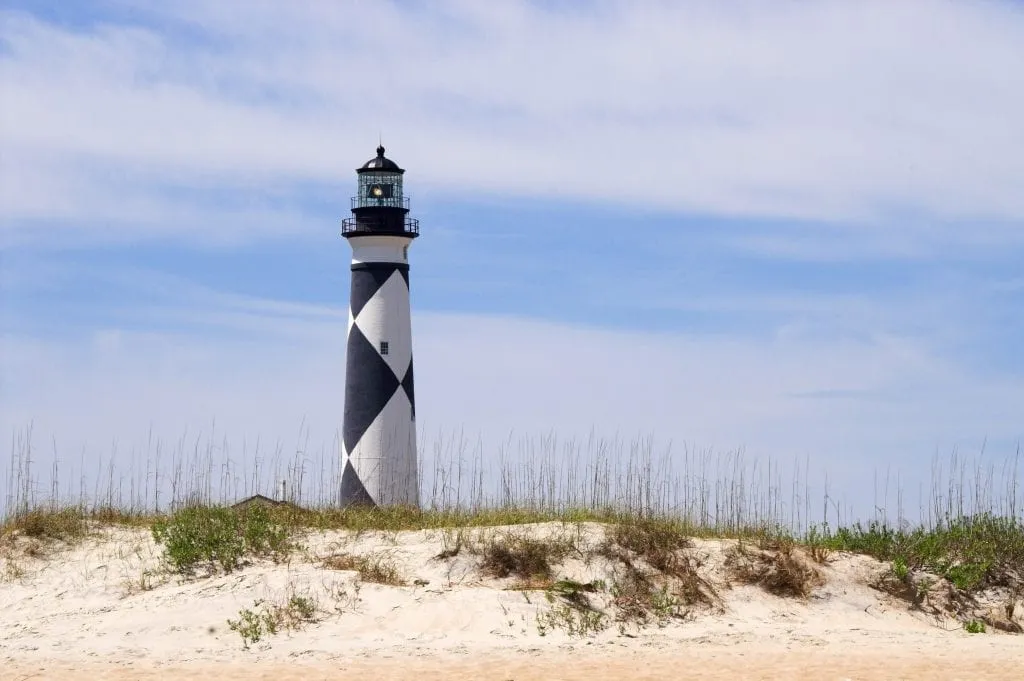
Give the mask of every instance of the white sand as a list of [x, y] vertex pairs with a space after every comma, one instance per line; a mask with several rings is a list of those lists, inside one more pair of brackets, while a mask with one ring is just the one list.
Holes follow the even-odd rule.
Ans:
[[[806, 600], [774, 597], [754, 586], [730, 586], [722, 566], [724, 542], [701, 541], [695, 551], [703, 560], [702, 575], [714, 584], [723, 599], [720, 609], [696, 611], [687, 620], [620, 631], [617, 626], [581, 639], [559, 629], [540, 634], [536, 617], [552, 608], [542, 593], [507, 590], [510, 580], [484, 579], [468, 551], [448, 560], [433, 559], [444, 547], [441, 531], [353, 534], [340, 532], [316, 533], [302, 539], [305, 549], [286, 564], [259, 562], [232, 574], [184, 580], [160, 572], [160, 551], [146, 531], [117, 529], [68, 549], [53, 549], [39, 557], [24, 555], [32, 541], [21, 538], [0, 564], [0, 679], [155, 679], [160, 678], [275, 679], [484, 679], [525, 681], [531, 679], [1024, 679], [1024, 636], [1003, 633], [967, 634], [954, 619], [935, 619], [867, 585], [887, 567], [868, 557], [840, 555], [822, 569], [826, 581]], [[321, 609], [320, 620], [299, 630], [270, 635], [246, 650], [239, 635], [225, 624], [258, 599], [279, 603], [291, 593], [315, 597]], [[321, 558], [338, 552], [388, 555], [409, 583], [422, 579], [426, 584], [397, 587], [362, 583], [355, 572], [324, 569]], [[577, 557], [564, 562], [557, 575], [584, 581], [599, 577], [611, 581], [610, 566], [603, 558], [586, 563]], [[601, 526], [531, 525], [534, 534], [572, 533], [591, 546], [603, 533]], [[139, 585], [146, 570], [156, 573], [145, 591]]]

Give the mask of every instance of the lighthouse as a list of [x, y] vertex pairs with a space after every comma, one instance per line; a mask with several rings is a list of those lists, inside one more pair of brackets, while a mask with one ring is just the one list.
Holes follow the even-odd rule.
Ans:
[[354, 506], [419, 505], [408, 251], [419, 230], [418, 220], [409, 217], [410, 204], [403, 192], [403, 169], [385, 156], [384, 146], [378, 146], [376, 156], [356, 170], [358, 181], [357, 195], [351, 199], [351, 217], [342, 220], [342, 233], [352, 248], [350, 304], [347, 339], [340, 502], [342, 507]]

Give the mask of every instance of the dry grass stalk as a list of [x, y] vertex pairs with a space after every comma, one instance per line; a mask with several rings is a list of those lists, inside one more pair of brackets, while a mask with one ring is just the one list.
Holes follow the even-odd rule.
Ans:
[[563, 538], [534, 538], [525, 534], [505, 533], [500, 535], [494, 535], [470, 547], [471, 551], [479, 557], [479, 568], [489, 576], [498, 578], [517, 577], [521, 582], [552, 580], [554, 573], [554, 566], [561, 562], [575, 547], [570, 540]]
[[611, 588], [612, 600], [620, 626], [629, 623], [644, 625], [653, 620], [662, 623], [673, 618], [682, 619], [688, 616], [694, 607], [705, 607], [718, 604], [719, 599], [710, 583], [699, 575], [700, 562], [691, 552], [693, 544], [687, 533], [688, 528], [682, 524], [650, 519], [638, 519], [620, 523], [609, 528], [605, 539], [597, 548], [597, 554], [618, 564], [617, 576]]
[[768, 592], [778, 596], [805, 598], [809, 597], [815, 588], [824, 584], [823, 576], [815, 566], [793, 542], [781, 541], [767, 548], [755, 547], [740, 541], [727, 552], [726, 566], [733, 578], [744, 583], [758, 585]]
[[356, 571], [364, 582], [374, 583], [392, 586], [405, 586], [406, 582], [395, 564], [389, 557], [378, 554], [366, 556], [360, 556], [344, 553], [339, 553], [326, 557], [323, 561], [323, 566], [329, 569]]

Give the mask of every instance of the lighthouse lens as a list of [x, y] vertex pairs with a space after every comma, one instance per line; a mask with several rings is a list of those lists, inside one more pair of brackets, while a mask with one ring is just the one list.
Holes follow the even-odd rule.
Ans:
[[388, 178], [374, 177], [376, 178], [361, 178], [359, 193], [360, 199], [365, 202], [365, 206], [390, 207], [394, 207], [393, 200], [397, 198], [401, 199], [401, 185], [392, 182], [382, 181]]

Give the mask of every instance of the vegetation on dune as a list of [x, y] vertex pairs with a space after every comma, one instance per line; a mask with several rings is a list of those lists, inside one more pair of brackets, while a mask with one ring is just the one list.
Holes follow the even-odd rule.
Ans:
[[247, 557], [283, 557], [292, 548], [289, 527], [275, 518], [267, 508], [252, 506], [242, 510], [220, 507], [198, 507], [187, 507], [153, 523], [151, 530], [155, 542], [164, 547], [164, 558], [174, 571], [190, 575], [198, 566], [231, 572], [239, 568]]
[[[564, 514], [518, 509], [490, 509], [478, 512], [426, 511], [398, 508], [335, 510], [298, 513], [291, 510], [253, 506], [241, 511], [221, 506], [191, 506], [166, 514], [139, 515], [90, 512], [80, 507], [52, 508], [40, 507], [12, 515], [4, 521], [0, 535], [7, 537], [20, 536], [71, 543], [88, 536], [91, 528], [102, 526], [139, 526], [143, 517], [157, 543], [165, 547], [167, 560], [176, 570], [184, 572], [203, 564], [230, 572], [241, 565], [245, 557], [281, 557], [290, 550], [293, 535], [298, 531], [347, 530], [356, 532], [511, 526], [550, 522], [593, 522], [609, 524], [609, 537], [602, 550], [608, 557], [624, 560], [641, 558], [659, 572], [678, 576], [687, 570], [680, 553], [692, 546], [692, 536], [709, 536], [708, 528], [699, 528], [671, 517], [632, 517], [625, 514], [570, 512]], [[785, 558], [798, 549], [819, 564], [838, 551], [869, 555], [909, 570], [924, 570], [946, 579], [965, 592], [1010, 585], [1024, 580], [1024, 523], [1021, 519], [982, 514], [951, 518], [933, 527], [894, 528], [884, 523], [856, 524], [833, 531], [817, 529], [803, 537], [759, 528], [740, 535], [740, 553], [747, 556], [767, 551]], [[543, 541], [508, 533], [472, 550], [481, 556], [485, 570], [495, 576], [549, 577], [551, 561], [557, 562], [573, 549], [571, 543]]]
[[478, 544], [471, 544], [470, 550], [480, 557], [480, 567], [487, 575], [497, 578], [515, 577], [527, 584], [536, 582], [547, 583], [553, 578], [556, 565], [562, 562], [574, 547], [571, 541], [561, 537], [547, 539], [534, 537], [521, 533], [503, 533]]
[[740, 542], [731, 548], [727, 555], [726, 565], [734, 579], [744, 583], [758, 585], [776, 596], [807, 598], [815, 588], [824, 582], [821, 573], [791, 538], [780, 538], [771, 540], [762, 540], [756, 545]]
[[327, 557], [322, 561], [325, 568], [336, 570], [349, 570], [357, 572], [361, 579], [366, 582], [392, 586], [405, 586], [406, 582], [395, 563], [388, 557], [384, 555], [355, 555], [344, 553], [339, 553]]
[[[481, 459], [464, 476], [462, 452], [427, 475], [425, 508], [333, 508], [323, 487], [315, 503], [303, 502], [303, 472], [292, 483], [294, 504], [232, 508], [228, 504], [238, 500], [230, 466], [224, 463], [219, 487], [214, 484], [216, 466], [206, 453], [193, 460], [180, 459], [169, 476], [147, 461], [145, 490], [114, 483], [112, 469], [105, 490], [65, 502], [57, 493], [37, 498], [29, 449], [15, 450], [0, 537], [1, 576], [13, 579], [24, 573], [17, 557], [43, 555], [40, 546], [71, 544], [110, 527], [147, 528], [162, 553], [166, 570], [183, 576], [232, 572], [257, 559], [282, 560], [298, 549], [301, 535], [331, 529], [351, 532], [423, 530], [440, 531], [443, 545], [437, 561], [469, 553], [482, 575], [511, 580], [512, 587], [528, 593], [542, 589], [552, 608], [537, 624], [546, 631], [559, 627], [581, 634], [600, 631], [616, 620], [621, 626], [685, 618], [696, 609], [716, 608], [722, 603], [715, 588], [701, 573], [705, 566], [693, 539], [707, 537], [736, 540], [726, 552], [725, 566], [732, 581], [756, 585], [777, 596], [807, 598], [822, 583], [827, 565], [840, 551], [873, 556], [891, 566], [877, 586], [921, 606], [939, 583], [949, 586], [948, 601], [963, 604], [992, 588], [1013, 594], [1007, 601], [1005, 622], [984, 619], [968, 608], [957, 611], [968, 631], [985, 632], [985, 624], [1011, 631], [1017, 601], [1024, 593], [1024, 525], [1017, 483], [1019, 452], [1004, 466], [1002, 475], [978, 467], [969, 486], [961, 459], [951, 460], [948, 491], [922, 503], [920, 522], [909, 524], [902, 511], [902, 492], [894, 519], [879, 504], [875, 519], [831, 524], [826, 520], [840, 505], [824, 493], [821, 525], [810, 524], [809, 486], [796, 477], [788, 488], [772, 477], [753, 479], [734, 457], [705, 475], [710, 458], [684, 454], [682, 475], [671, 473], [671, 461], [655, 462], [648, 444], [630, 450], [625, 461], [615, 461], [600, 441], [587, 458], [575, 444], [559, 450], [547, 440], [525, 447], [524, 461], [513, 465], [499, 456], [495, 493], [484, 493]], [[355, 570], [363, 581], [398, 586], [407, 583], [389, 557], [338, 553], [321, 560], [324, 569]], [[300, 601], [293, 607], [240, 616], [235, 626], [247, 642], [277, 626], [271, 621], [306, 621]], [[578, 528], [585, 522], [603, 523], [607, 533], [599, 544], [585, 549], [577, 536], [562, 532], [543, 537], [516, 528], [526, 524], [557, 523]], [[608, 561], [611, 579], [580, 584], [560, 574], [568, 559]], [[337, 479], [322, 472], [323, 486], [336, 488]], [[595, 597], [611, 603], [607, 611], [594, 606]], [[170, 480], [171, 494], [164, 493], [160, 482]], [[249, 491], [266, 484], [255, 476]]]
[[280, 631], [289, 631], [298, 629], [305, 625], [318, 621], [318, 602], [310, 597], [291, 593], [282, 603], [269, 603], [258, 599], [254, 604], [254, 608], [246, 608], [239, 611], [238, 619], [226, 621], [230, 629], [237, 632], [242, 639], [244, 648], [248, 649], [250, 644], [260, 642], [265, 636], [276, 634]]
[[24, 510], [7, 519], [3, 526], [3, 534], [16, 534], [46, 540], [54, 540], [70, 542], [80, 539], [86, 535], [88, 528], [87, 522], [88, 516], [79, 508], [54, 508], [38, 507]]
[[960, 590], [970, 593], [994, 586], [1007, 586], [1024, 581], [1024, 522], [1015, 517], [998, 517], [986, 512], [975, 515], [948, 518], [931, 528], [895, 529], [882, 523], [872, 522], [865, 528], [859, 523], [847, 528], [841, 528], [827, 538], [827, 544], [834, 549], [869, 555], [901, 566], [907, 570], [925, 570], [947, 579]]
[[598, 554], [612, 561], [616, 566], [616, 578], [612, 586], [613, 603], [620, 623], [636, 623], [643, 624], [652, 619], [662, 623], [671, 618], [685, 618], [693, 607], [704, 607], [716, 605], [719, 599], [712, 585], [698, 573], [702, 563], [690, 550], [693, 546], [691, 528], [686, 523], [670, 518], [633, 518], [624, 520], [609, 527], [605, 540], [597, 549]]

